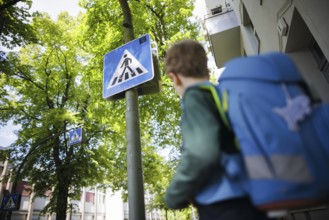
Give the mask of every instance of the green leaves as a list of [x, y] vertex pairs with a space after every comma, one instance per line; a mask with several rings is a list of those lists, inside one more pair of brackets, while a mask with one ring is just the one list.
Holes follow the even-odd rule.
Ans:
[[[26, 43], [36, 40], [33, 30], [29, 24], [29, 19], [31, 16], [28, 11], [30, 9], [32, 1], [30, 0], [2, 0], [0, 3], [0, 40], [2, 45], [6, 47], [11, 49], [15, 47], [24, 45]], [[21, 4], [16, 4], [19, 2]]]

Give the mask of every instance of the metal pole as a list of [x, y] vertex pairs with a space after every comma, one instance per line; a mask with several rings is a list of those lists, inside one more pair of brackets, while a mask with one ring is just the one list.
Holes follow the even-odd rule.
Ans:
[[140, 129], [138, 101], [138, 93], [136, 89], [132, 89], [125, 92], [126, 104], [126, 121], [127, 155], [128, 184], [128, 191], [129, 213], [129, 220], [145, 220], [145, 209], [143, 180], [142, 169], [141, 150]]
[[[126, 128], [127, 150], [127, 160], [128, 182], [128, 194], [129, 216], [129, 220], [145, 220], [145, 215], [144, 192], [142, 169], [141, 154], [140, 127], [140, 123], [138, 103], [138, 93], [136, 89], [132, 89], [125, 92], [126, 104]], [[129, 7], [128, 0], [119, 0], [120, 5], [123, 13], [124, 20], [123, 24], [124, 34], [124, 39], [126, 43], [134, 39], [133, 24], [131, 12]]]

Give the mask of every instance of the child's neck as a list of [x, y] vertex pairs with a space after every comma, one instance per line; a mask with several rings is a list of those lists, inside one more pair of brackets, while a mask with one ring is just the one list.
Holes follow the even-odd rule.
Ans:
[[185, 78], [183, 82], [183, 85], [185, 89], [189, 87], [198, 83], [201, 83], [209, 80], [209, 79], [205, 77], [203, 78], [186, 77], [185, 77], [183, 78]]
[[198, 83], [202, 83], [206, 81], [209, 81], [209, 78], [208, 77], [198, 78], [192, 77], [188, 77], [180, 76], [181, 82], [182, 84], [181, 89], [182, 87], [182, 91], [181, 95], [183, 96], [187, 88], [194, 85]]

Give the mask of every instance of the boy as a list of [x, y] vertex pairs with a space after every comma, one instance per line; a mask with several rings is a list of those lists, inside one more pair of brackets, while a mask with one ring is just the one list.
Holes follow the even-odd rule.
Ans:
[[[201, 88], [202, 85], [212, 86], [209, 82], [209, 74], [206, 54], [203, 48], [199, 43], [192, 40], [184, 40], [175, 44], [168, 50], [165, 61], [165, 69], [178, 95], [182, 98], [183, 102], [182, 131], [184, 144], [180, 162], [173, 179], [167, 190], [166, 197], [166, 203], [169, 208], [178, 209], [186, 208], [192, 202], [197, 208], [200, 220], [263, 220], [267, 219], [266, 214], [258, 210], [252, 205], [244, 192], [242, 184], [238, 182], [231, 182], [225, 178], [223, 168], [220, 164], [220, 156], [223, 152], [228, 153], [236, 151], [234, 145], [234, 136], [225, 126], [221, 120], [220, 116], [212, 95], [210, 91]], [[220, 190], [207, 192], [208, 189], [212, 187], [215, 183]]]

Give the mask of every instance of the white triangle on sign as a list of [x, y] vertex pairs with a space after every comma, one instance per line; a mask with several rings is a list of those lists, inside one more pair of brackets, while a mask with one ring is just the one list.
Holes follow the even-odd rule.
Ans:
[[71, 142], [75, 142], [80, 140], [80, 138], [79, 134], [75, 131], [72, 136], [71, 138]]
[[129, 80], [137, 77], [142, 74], [144, 74], [148, 72], [146, 68], [127, 50], [124, 50], [124, 52], [114, 73], [107, 87], [107, 89], [122, 83]]
[[5, 203], [4, 209], [14, 209], [16, 206], [14, 201], [12, 197], [10, 197], [6, 204]]

